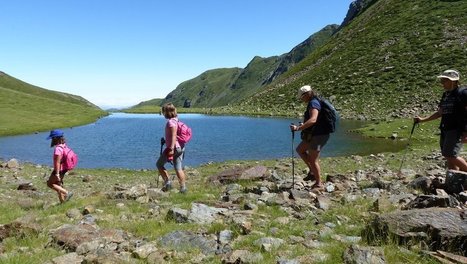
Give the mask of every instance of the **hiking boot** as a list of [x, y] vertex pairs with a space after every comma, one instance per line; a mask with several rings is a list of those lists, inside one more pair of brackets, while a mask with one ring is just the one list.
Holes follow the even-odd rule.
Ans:
[[171, 181], [167, 181], [164, 185], [161, 190], [164, 192], [166, 192], [170, 190], [171, 188], [172, 190], [172, 185]]
[[314, 176], [312, 172], [310, 172], [312, 171], [308, 172], [307, 176], [304, 178], [302, 179], [305, 181], [310, 181], [314, 180]]
[[72, 197], [73, 196], [73, 192], [69, 191], [71, 192], [68, 192], [65, 198], [65, 201], [69, 201]]
[[188, 191], [187, 190], [186, 186], [182, 186], [182, 188], [181, 186], [179, 192], [183, 194], [184, 194]]

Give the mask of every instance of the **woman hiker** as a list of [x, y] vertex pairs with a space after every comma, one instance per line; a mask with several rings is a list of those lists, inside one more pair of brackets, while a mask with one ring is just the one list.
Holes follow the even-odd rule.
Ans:
[[165, 127], [165, 137], [166, 149], [163, 151], [156, 164], [160, 175], [163, 177], [164, 183], [162, 191], [169, 191], [172, 187], [172, 182], [170, 181], [168, 172], [164, 166], [167, 162], [172, 162], [179, 182], [180, 190], [179, 188], [180, 193], [186, 193], [187, 191], [186, 185], [185, 183], [186, 179], [182, 164], [183, 155], [185, 150], [180, 144], [177, 140], [178, 115], [175, 106], [171, 103], [167, 103], [162, 106], [162, 113], [167, 120]]
[[460, 74], [455, 70], [446, 70], [441, 75], [437, 76], [444, 90], [441, 100], [438, 106], [438, 110], [428, 117], [421, 117], [417, 116], [413, 119], [415, 123], [419, 123], [426, 122], [441, 118], [440, 126], [439, 127], [441, 132], [440, 139], [440, 146], [442, 155], [447, 161], [448, 169], [459, 170], [467, 172], [467, 163], [464, 158], [459, 156], [465, 138], [467, 134], [466, 119], [467, 93], [467, 89], [460, 89], [459, 84]]
[[67, 191], [63, 186], [63, 179], [67, 171], [63, 168], [62, 159], [64, 155], [64, 150], [66, 147], [66, 145], [63, 131], [56, 129], [58, 130], [52, 130], [47, 138], [48, 140], [51, 139], [51, 147], [54, 147], [53, 160], [53, 170], [47, 182], [47, 186], [57, 192], [59, 199], [61, 203], [68, 201], [73, 195], [72, 191]]
[[317, 94], [308, 84], [299, 88], [297, 98], [308, 105], [304, 114], [304, 122], [299, 125], [291, 125], [290, 127], [292, 131], [301, 131], [301, 138], [302, 140], [297, 147], [296, 150], [309, 169], [308, 175], [303, 179], [306, 181], [315, 180], [314, 184], [312, 188], [322, 188], [323, 186], [321, 179], [319, 159], [320, 152], [327, 142], [330, 136], [330, 132], [324, 125], [320, 114], [322, 107], [320, 101], [317, 96]]

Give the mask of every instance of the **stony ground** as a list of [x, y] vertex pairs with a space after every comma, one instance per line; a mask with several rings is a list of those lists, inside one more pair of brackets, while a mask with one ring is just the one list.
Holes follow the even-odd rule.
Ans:
[[[65, 177], [65, 187], [74, 191], [73, 199], [60, 205], [55, 193], [46, 187], [45, 182], [50, 172], [50, 167], [3, 160], [0, 172], [0, 263], [425, 263], [438, 263], [438, 259], [455, 263], [466, 263], [467, 217], [465, 193], [445, 191], [446, 172], [443, 159], [435, 149], [411, 147], [407, 153], [382, 153], [366, 156], [339, 157], [322, 159], [322, 168], [326, 176], [325, 189], [311, 189], [313, 182], [302, 181], [307, 172], [302, 163], [295, 159], [295, 176], [292, 178], [292, 160], [249, 161], [206, 164], [195, 168], [186, 168], [189, 192], [185, 194], [178, 193], [177, 186], [169, 192], [161, 192], [154, 171], [117, 169], [105, 170], [93, 170], [77, 169]], [[404, 154], [406, 158], [402, 171], [398, 169]]]

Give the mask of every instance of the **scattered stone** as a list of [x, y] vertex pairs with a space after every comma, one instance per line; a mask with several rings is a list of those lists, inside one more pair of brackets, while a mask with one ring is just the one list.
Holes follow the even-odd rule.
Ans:
[[18, 160], [13, 158], [14, 159], [11, 159], [7, 162], [5, 167], [11, 169], [18, 169], [19, 167], [19, 162]]
[[175, 222], [180, 223], [184, 223], [188, 222], [188, 216], [189, 214], [187, 210], [178, 208], [172, 208], [168, 211], [167, 218], [169, 219], [173, 219]]
[[66, 214], [67, 217], [71, 219], [80, 219], [82, 216], [81, 211], [75, 208], [68, 210]]
[[17, 188], [17, 190], [26, 190], [35, 191], [38, 189], [33, 186], [33, 183], [29, 182], [28, 183], [24, 183], [20, 184]]
[[157, 252], [157, 245], [154, 241], [140, 246], [136, 248], [133, 252], [133, 254], [136, 258], [141, 259], [147, 259], [147, 258], [149, 255], [154, 253]]
[[259, 246], [265, 249], [266, 252], [270, 252], [271, 250], [279, 248], [284, 242], [284, 240], [279, 238], [267, 237], [256, 240], [254, 243], [254, 245]]
[[222, 263], [228, 264], [247, 263], [263, 263], [263, 258], [261, 254], [259, 253], [253, 253], [247, 250], [235, 250], [227, 257], [223, 258]]
[[385, 264], [386, 261], [384, 257], [384, 253], [378, 249], [373, 247], [360, 247], [356, 245], [350, 245], [345, 251], [343, 257], [345, 263], [349, 263], [370, 264]]
[[163, 247], [167, 249], [171, 249], [181, 251], [186, 251], [192, 249], [196, 249], [200, 250], [203, 254], [208, 255], [212, 255], [216, 252], [217, 244], [216, 240], [210, 240], [203, 236], [187, 231], [176, 231], [168, 234], [164, 236], [160, 239], [160, 243]]
[[230, 230], [224, 230], [219, 233], [218, 240], [221, 245], [225, 245], [231, 242], [233, 237], [233, 232]]
[[92, 205], [88, 205], [84, 207], [82, 214], [85, 215], [91, 214], [95, 212], [96, 211], [94, 206]]
[[408, 185], [412, 188], [421, 190], [426, 194], [431, 193], [431, 187], [432, 181], [429, 177], [423, 176], [416, 178]]
[[188, 220], [191, 222], [203, 224], [208, 224], [214, 222], [219, 215], [229, 210], [222, 208], [217, 208], [198, 203], [192, 203], [192, 207], [190, 211], [188, 216]]
[[80, 264], [82, 263], [84, 259], [83, 256], [81, 256], [74, 252], [71, 252], [71, 253], [61, 256], [52, 259], [52, 263], [55, 264]]
[[86, 182], [91, 182], [93, 180], [93, 176], [89, 175], [85, 175], [82, 177], [82, 181], [88, 183]]

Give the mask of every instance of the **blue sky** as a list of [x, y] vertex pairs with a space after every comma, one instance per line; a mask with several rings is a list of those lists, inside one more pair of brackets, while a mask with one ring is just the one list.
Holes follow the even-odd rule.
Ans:
[[294, 0], [290, 1], [268, 0], [151, 0], [77, 0], [73, 1], [53, 0], [16, 0], [1, 2], [0, 29], [0, 71], [27, 82], [48, 89], [80, 95], [93, 103], [105, 108], [130, 106], [146, 100], [164, 97], [182, 82], [195, 77], [207, 70], [216, 68], [245, 67], [254, 56], [268, 57], [283, 54], [328, 24], [341, 24], [352, 0]]

